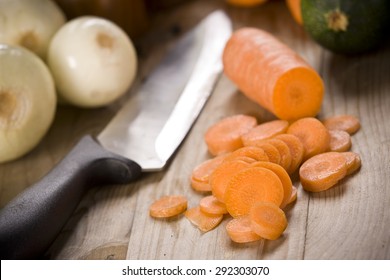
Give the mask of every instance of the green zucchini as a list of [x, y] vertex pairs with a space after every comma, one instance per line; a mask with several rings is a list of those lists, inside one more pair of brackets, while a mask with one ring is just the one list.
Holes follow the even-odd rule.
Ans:
[[389, 38], [390, 0], [301, 0], [301, 7], [303, 23], [305, 29], [317, 43], [330, 50], [337, 53], [348, 54], [354, 54], [369, 51], [379, 46], [385, 39]]

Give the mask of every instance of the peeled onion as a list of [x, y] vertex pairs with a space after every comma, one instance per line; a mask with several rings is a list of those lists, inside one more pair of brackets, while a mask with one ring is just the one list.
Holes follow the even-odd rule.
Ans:
[[53, 38], [49, 47], [48, 54], [48, 64], [52, 72], [56, 84], [59, 97], [65, 101], [71, 104], [82, 107], [97, 107], [106, 105], [114, 101], [123, 95], [131, 85], [134, 79], [137, 68], [137, 61], [136, 52], [132, 42], [124, 31], [119, 27], [110, 21], [99, 17], [86, 16], [73, 19], [60, 28]]

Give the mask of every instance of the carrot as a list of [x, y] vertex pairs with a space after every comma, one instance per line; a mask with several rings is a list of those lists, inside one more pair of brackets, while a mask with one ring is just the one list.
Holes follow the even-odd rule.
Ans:
[[243, 161], [247, 163], [253, 163], [257, 161], [257, 160], [252, 157], [244, 156], [236, 155], [238, 156], [230, 156], [230, 153], [229, 156], [223, 161], [239, 160]]
[[302, 26], [303, 24], [302, 16], [301, 11], [301, 0], [286, 0], [287, 6], [290, 12], [294, 19], [298, 24]]
[[150, 216], [157, 218], [165, 218], [174, 216], [178, 215], [183, 212], [187, 209], [187, 200], [186, 198], [182, 196], [177, 196], [171, 195], [169, 196], [164, 196], [159, 199], [155, 201], [150, 205], [149, 210]]
[[201, 199], [199, 204], [201, 211], [207, 214], [213, 214], [215, 215], [226, 214], [227, 212], [225, 204], [219, 201], [215, 196], [211, 195], [209, 196], [207, 196]]
[[236, 150], [226, 156], [225, 161], [235, 159], [233, 158], [242, 157], [248, 157], [253, 159], [257, 161], [269, 161], [269, 159], [267, 155], [264, 150], [258, 147], [250, 146], [246, 146], [248, 147], [243, 147]]
[[292, 203], [297, 200], [297, 195], [298, 189], [294, 186], [292, 186], [292, 191], [289, 201], [288, 200], [287, 205], [291, 204]]
[[189, 209], [185, 212], [185, 217], [193, 224], [198, 227], [201, 231], [205, 232], [209, 231], [213, 229], [222, 221], [223, 217], [223, 215], [213, 215], [207, 214], [201, 211], [200, 206], [196, 206], [196, 207]]
[[257, 234], [263, 238], [270, 240], [274, 240], [280, 237], [287, 227], [287, 219], [283, 211], [276, 205], [274, 203], [261, 201], [256, 203], [251, 209], [250, 213], [251, 225], [252, 230]]
[[330, 140], [330, 151], [341, 152], [345, 152], [349, 150], [351, 148], [352, 144], [350, 134], [342, 130], [329, 130]]
[[283, 141], [279, 139], [273, 138], [274, 139], [269, 139], [263, 140], [270, 144], [274, 146], [279, 152], [280, 156], [280, 160], [279, 165], [281, 166], [286, 170], [288, 170], [290, 167], [292, 159], [291, 160], [291, 155], [289, 147]]
[[287, 131], [288, 134], [292, 134], [298, 137], [302, 143], [305, 151], [303, 161], [313, 156], [318, 154], [323, 153], [329, 150], [330, 136], [327, 128], [317, 119], [310, 117], [300, 119], [292, 123], [289, 127]]
[[280, 164], [281, 158], [281, 156], [277, 148], [270, 144], [271, 143], [267, 143], [264, 141], [258, 141], [260, 142], [256, 142], [255, 145], [257, 147], [262, 148], [267, 155], [269, 159], [269, 161], [278, 164]]
[[256, 241], [261, 240], [261, 237], [255, 233], [254, 232], [251, 227], [251, 221], [248, 215], [244, 216], [241, 216], [233, 219], [229, 221], [226, 225], [226, 230], [231, 240], [237, 243], [244, 243]]
[[208, 148], [209, 152], [213, 155], [219, 155], [224, 153], [231, 152], [243, 146], [241, 136], [257, 125], [257, 121], [255, 117], [240, 114], [224, 118], [207, 129], [204, 138]]
[[193, 170], [191, 176], [191, 185], [194, 190], [203, 192], [207, 191], [211, 191], [211, 187], [209, 183], [209, 180], [210, 176], [215, 169], [222, 163], [226, 156], [227, 155], [222, 155], [205, 161], [196, 166]]
[[284, 193], [282, 202], [280, 206], [281, 208], [285, 207], [286, 204], [287, 206], [289, 199], [290, 201], [292, 190], [292, 182], [288, 174], [284, 168], [277, 164], [269, 162], [259, 162], [261, 161], [251, 164], [252, 167], [262, 167], [270, 170], [274, 172], [279, 178], [282, 184]]
[[357, 117], [350, 115], [340, 115], [336, 116], [330, 117], [324, 120], [323, 121], [324, 126], [330, 130], [342, 130], [347, 132], [351, 135], [357, 132], [360, 128], [361, 127], [359, 119]]
[[343, 154], [336, 152], [328, 152], [314, 156], [303, 163], [299, 170], [300, 180], [302, 185], [305, 190], [313, 192], [318, 192], [326, 190], [335, 185], [337, 182], [345, 177], [347, 173], [347, 162], [346, 158]]
[[293, 174], [298, 168], [302, 162], [304, 153], [304, 148], [302, 143], [299, 139], [299, 138], [292, 134], [281, 134], [274, 137], [283, 141], [288, 147], [290, 151], [291, 158], [291, 162], [290, 166], [287, 171], [289, 174]]
[[210, 180], [210, 184], [212, 193], [219, 201], [224, 202], [225, 191], [230, 180], [236, 173], [250, 166], [250, 164], [244, 161], [240, 160], [232, 160], [230, 161], [225, 161], [218, 167], [215, 170], [212, 174]]
[[347, 170], [347, 175], [349, 175], [353, 173], [358, 170], [361, 166], [361, 159], [359, 155], [357, 153], [353, 152], [342, 152], [344, 153], [340, 153], [346, 158]]
[[269, 0], [227, 0], [227, 3], [235, 6], [242, 7], [251, 7], [263, 4], [267, 2]]
[[278, 176], [272, 171], [268, 169], [260, 167], [251, 167], [244, 169], [237, 173], [230, 179], [226, 189], [224, 200], [228, 211], [231, 216], [235, 217], [248, 214], [252, 206], [259, 201], [267, 201], [272, 202], [279, 206], [283, 202], [284, 193], [283, 186]]
[[259, 125], [250, 130], [250, 131], [242, 136], [242, 141], [245, 147], [246, 146], [251, 146], [255, 145], [256, 142], [276, 136], [277, 134], [281, 134], [286, 132], [289, 125], [288, 121], [282, 120], [274, 120], [272, 121], [266, 122]]
[[224, 72], [239, 88], [247, 97], [256, 102], [271, 112], [280, 119], [289, 120], [293, 120], [305, 117], [317, 115], [321, 107], [324, 91], [324, 85], [322, 80], [318, 73], [303, 60], [297, 53], [270, 34], [262, 30], [254, 28], [245, 27], [236, 31], [228, 41], [224, 49], [223, 58]]

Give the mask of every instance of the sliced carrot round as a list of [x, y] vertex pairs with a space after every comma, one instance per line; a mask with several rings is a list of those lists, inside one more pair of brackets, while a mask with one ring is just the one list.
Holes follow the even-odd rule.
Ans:
[[192, 177], [190, 178], [191, 186], [195, 191], [200, 192], [210, 192], [211, 190], [211, 186], [209, 182], [198, 181]]
[[229, 214], [235, 217], [249, 214], [250, 209], [256, 202], [263, 201], [267, 201], [272, 202], [279, 206], [282, 202], [284, 197], [284, 192], [282, 183], [278, 176], [272, 171], [268, 169], [260, 167], [249, 167], [237, 173], [230, 179], [226, 189], [224, 200]]
[[207, 129], [204, 138], [208, 148], [209, 152], [213, 155], [219, 155], [224, 153], [231, 152], [243, 146], [241, 136], [257, 125], [257, 121], [255, 117], [240, 114], [224, 118]]
[[279, 165], [283, 167], [287, 171], [290, 167], [292, 159], [291, 156], [290, 150], [286, 143], [279, 139], [274, 138], [270, 139], [264, 140], [268, 143], [274, 146], [279, 152], [280, 156], [280, 160]]
[[329, 130], [330, 140], [330, 151], [339, 152], [344, 152], [348, 151], [351, 147], [352, 145], [351, 138], [350, 134], [345, 131], [341, 130]]
[[261, 167], [266, 168], [274, 172], [279, 178], [283, 186], [284, 193], [283, 200], [280, 206], [281, 208], [285, 207], [286, 204], [287, 206], [289, 199], [290, 201], [292, 190], [292, 182], [287, 172], [284, 168], [277, 164], [270, 162], [259, 162], [261, 161], [251, 164], [252, 167]]
[[209, 182], [210, 176], [215, 169], [222, 163], [226, 156], [227, 155], [221, 155], [214, 158], [210, 159], [209, 159], [199, 164], [193, 169], [190, 180], [191, 181], [191, 185], [194, 190], [202, 192], [211, 191], [211, 187]]
[[206, 232], [211, 230], [215, 228], [222, 221], [223, 217], [223, 215], [215, 215], [207, 214], [201, 211], [200, 206], [196, 206], [196, 207], [189, 209], [185, 212], [185, 217], [194, 225], [198, 227], [201, 231]]
[[323, 121], [324, 126], [330, 130], [341, 130], [345, 131], [351, 135], [357, 132], [360, 128], [361, 127], [360, 122], [358, 118], [352, 115], [340, 115], [336, 116], [330, 117], [324, 120]]
[[292, 134], [281, 134], [274, 137], [283, 141], [288, 147], [290, 151], [291, 158], [291, 162], [290, 166], [287, 171], [289, 174], [293, 174], [298, 168], [302, 162], [304, 153], [304, 148], [302, 143], [299, 139], [299, 138]]
[[201, 211], [207, 214], [212, 214], [217, 215], [226, 214], [227, 212], [227, 210], [225, 204], [219, 201], [215, 196], [211, 195], [209, 196], [207, 196], [201, 199], [199, 204]]
[[210, 180], [210, 184], [212, 193], [219, 201], [224, 202], [225, 191], [230, 180], [236, 173], [244, 169], [249, 167], [250, 165], [249, 163], [241, 160], [232, 160], [224, 162], [215, 170], [211, 176]]
[[263, 149], [266, 154], [267, 154], [269, 161], [278, 164], [280, 164], [281, 158], [281, 156], [277, 148], [270, 144], [262, 140], [255, 143], [255, 146]]
[[233, 219], [229, 221], [226, 225], [226, 229], [228, 234], [232, 241], [236, 242], [237, 243], [245, 243], [257, 241], [261, 239], [261, 237], [254, 232], [251, 227], [251, 221], [248, 215], [244, 216], [241, 216]]
[[292, 188], [292, 192], [290, 198], [287, 203], [286, 205], [288, 205], [292, 203], [297, 200], [298, 189], [294, 186]]
[[304, 156], [304, 160], [318, 154], [323, 153], [329, 150], [330, 136], [327, 128], [317, 119], [311, 117], [307, 117], [298, 120], [292, 123], [288, 128], [287, 133], [292, 134], [298, 137], [302, 143], [304, 147], [305, 152]]
[[242, 141], [245, 147], [246, 146], [254, 146], [256, 142], [274, 137], [275, 136], [286, 132], [289, 125], [288, 121], [284, 120], [272, 120], [274, 121], [269, 121], [261, 124], [253, 128], [247, 133], [242, 136]]
[[250, 212], [251, 226], [252, 230], [257, 234], [263, 238], [270, 240], [274, 240], [280, 237], [288, 226], [287, 219], [284, 212], [276, 205], [274, 203], [261, 201], [253, 205]]
[[183, 196], [176, 195], [172, 195], [170, 196], [164, 196], [154, 202], [150, 205], [149, 212], [152, 217], [159, 218], [165, 218], [175, 216], [182, 213], [183, 212], [187, 209], [187, 199]]
[[349, 175], [353, 173], [361, 167], [361, 159], [359, 155], [357, 153], [353, 152], [342, 152], [344, 153], [340, 153], [346, 158], [347, 170], [347, 175]]
[[230, 160], [235, 158], [236, 157], [240, 157], [244, 156], [247, 157], [252, 158], [257, 161], [268, 161], [269, 159], [267, 155], [263, 149], [258, 147], [252, 146], [246, 146], [248, 147], [243, 147], [236, 150], [232, 152], [228, 155], [227, 156], [225, 160]]
[[299, 172], [301, 183], [304, 189], [308, 191], [314, 192], [318, 192], [326, 190], [333, 186], [340, 180], [346, 176], [347, 172], [347, 162], [345, 157], [341, 153], [335, 152], [327, 152], [315, 156], [311, 158], [304, 162], [300, 168]]

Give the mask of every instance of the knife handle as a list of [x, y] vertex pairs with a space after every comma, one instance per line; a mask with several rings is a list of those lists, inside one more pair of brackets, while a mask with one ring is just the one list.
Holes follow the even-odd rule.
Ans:
[[83, 195], [90, 186], [104, 184], [119, 184], [131, 182], [141, 174], [141, 167], [136, 163], [128, 159], [105, 150], [90, 136], [84, 136], [79, 142], [58, 165], [53, 168], [44, 178], [20, 194], [1, 210], [0, 215], [0, 259], [24, 259], [39, 258], [49, 247], [61, 230], [79, 203]]

